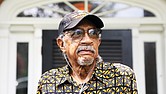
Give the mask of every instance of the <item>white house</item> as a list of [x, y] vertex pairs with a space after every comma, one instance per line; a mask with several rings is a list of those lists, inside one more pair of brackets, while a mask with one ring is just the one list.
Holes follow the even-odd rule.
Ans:
[[[41, 75], [41, 73], [53, 67], [58, 67], [64, 64], [59, 58], [61, 58], [59, 52], [57, 52], [55, 41], [55, 36], [57, 35], [58, 25], [64, 14], [68, 13], [75, 10], [82, 9], [96, 15], [100, 16], [106, 26], [103, 29], [103, 43], [100, 49], [103, 56], [105, 60], [113, 60], [111, 61], [116, 62], [123, 61], [121, 62], [127, 64], [135, 70], [138, 86], [138, 90], [139, 94], [165, 94], [166, 74], [166, 6], [166, 0], [16, 0], [4, 0], [0, 6], [0, 84], [0, 94], [36, 94], [37, 83]], [[107, 49], [103, 48], [106, 47]]]

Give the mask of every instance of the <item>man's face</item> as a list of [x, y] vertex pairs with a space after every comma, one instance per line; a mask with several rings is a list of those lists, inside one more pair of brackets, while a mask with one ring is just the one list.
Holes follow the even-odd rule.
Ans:
[[[63, 47], [60, 47], [63, 52], [65, 52], [68, 57], [69, 60], [71, 65], [74, 67], [75, 66], [82, 65], [84, 66], [93, 64], [94, 60], [96, 60], [98, 55], [98, 48], [100, 44], [100, 40], [99, 35], [96, 35], [97, 30], [96, 26], [87, 20], [83, 20], [75, 27], [71, 30], [65, 32], [63, 39], [61, 41], [63, 45]], [[89, 35], [88, 33], [89, 31]]]

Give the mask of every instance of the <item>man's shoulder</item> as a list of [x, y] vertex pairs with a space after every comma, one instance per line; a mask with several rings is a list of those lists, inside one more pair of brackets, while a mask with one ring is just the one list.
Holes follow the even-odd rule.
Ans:
[[119, 63], [113, 63], [113, 64], [119, 71], [124, 73], [124, 72], [129, 74], [133, 74], [134, 72], [132, 68], [126, 65]]
[[[65, 66], [60, 68], [51, 69], [43, 73], [40, 79], [39, 78], [38, 87], [41, 91], [42, 88], [45, 92], [47, 85], [51, 85], [49, 86], [52, 87], [55, 85], [58, 86], [60, 84], [65, 82], [66, 81], [65, 76], [67, 75], [68, 71], [67, 67], [68, 68], [69, 67]], [[50, 87], [49, 90], [52, 90]]]
[[47, 71], [42, 74], [42, 76], [52, 76], [65, 74], [67, 71], [67, 66], [63, 66], [65, 67], [54, 68]]
[[115, 70], [116, 72], [120, 72], [120, 74], [124, 74], [122, 75], [127, 74], [129, 75], [134, 73], [133, 69], [126, 65], [121, 63], [114, 63], [104, 62], [105, 69], [108, 70]]

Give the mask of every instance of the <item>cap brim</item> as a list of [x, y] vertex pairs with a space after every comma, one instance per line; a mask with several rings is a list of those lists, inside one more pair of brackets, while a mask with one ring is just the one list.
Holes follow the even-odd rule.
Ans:
[[65, 30], [74, 28], [75, 26], [79, 24], [79, 22], [80, 22], [84, 19], [86, 19], [90, 21], [95, 24], [95, 25], [97, 28], [101, 28], [105, 26], [104, 25], [101, 19], [98, 17], [94, 15], [87, 15], [79, 19], [72, 21], [69, 25], [65, 27]]

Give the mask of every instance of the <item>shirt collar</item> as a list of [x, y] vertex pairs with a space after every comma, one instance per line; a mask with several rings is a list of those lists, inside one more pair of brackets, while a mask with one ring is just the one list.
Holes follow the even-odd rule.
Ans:
[[[59, 68], [59, 71], [55, 74], [59, 76], [56, 77], [56, 86], [57, 86], [64, 83], [66, 81], [72, 82], [70, 81], [74, 82], [71, 80], [71, 76], [69, 74], [69, 66], [67, 65], [61, 68]], [[107, 81], [103, 80], [103, 73], [104, 75], [103, 71], [104, 73], [103, 69], [105, 70], [107, 70], [103, 68], [103, 63], [104, 62], [97, 62], [97, 64], [93, 73], [92, 77], [95, 77], [99, 80], [104, 83]]]
[[94, 71], [93, 75], [95, 75], [95, 77], [103, 83], [106, 84], [104, 83], [108, 82], [103, 79], [104, 75], [104, 70], [108, 70], [104, 68], [103, 67], [104, 62], [102, 61], [103, 62], [98, 62]]
[[69, 69], [68, 65], [67, 65], [63, 67], [58, 69], [58, 72], [56, 74], [56, 78], [55, 76], [56, 82], [56, 86], [57, 86], [65, 82], [66, 80], [70, 79], [69, 73]]

